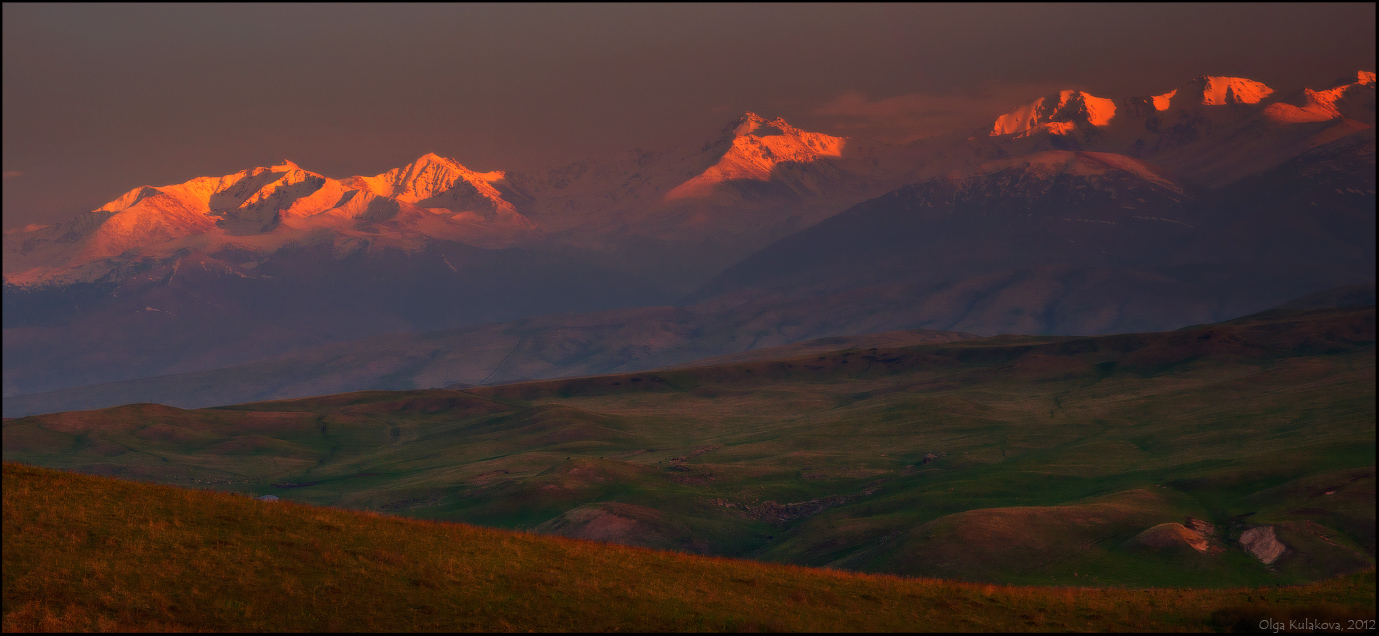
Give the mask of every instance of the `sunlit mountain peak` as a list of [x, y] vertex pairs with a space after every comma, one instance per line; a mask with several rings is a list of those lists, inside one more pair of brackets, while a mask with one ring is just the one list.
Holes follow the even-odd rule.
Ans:
[[1190, 95], [1201, 104], [1215, 106], [1233, 104], [1254, 104], [1273, 94], [1275, 90], [1260, 82], [1242, 77], [1212, 76], [1201, 76], [1188, 83], [1180, 93], [1184, 95]]
[[781, 116], [769, 121], [755, 113], [749, 111], [732, 126], [732, 133], [735, 137], [754, 134], [756, 136], [782, 135], [797, 134], [801, 131], [788, 123]]
[[739, 136], [752, 133], [767, 121], [760, 116], [753, 112], [748, 111], [740, 118], [735, 122], [729, 126], [732, 130], [733, 136]]
[[1094, 96], [1083, 91], [1065, 90], [1017, 107], [996, 120], [989, 134], [993, 136], [1012, 135], [1021, 137], [1040, 132], [1063, 135], [1068, 134], [1081, 125], [1106, 126], [1115, 117], [1116, 107], [1114, 100]]
[[779, 117], [769, 121], [753, 112], [748, 112], [731, 126], [733, 138], [726, 152], [708, 169], [669, 191], [665, 197], [666, 201], [707, 196], [721, 183], [734, 180], [768, 181], [778, 165], [789, 162], [808, 163], [831, 157], [841, 157], [847, 138], [800, 130]]
[[[166, 257], [186, 249], [203, 250], [230, 243], [249, 250], [274, 250], [293, 243], [304, 232], [324, 230], [343, 236], [363, 231], [370, 236], [411, 243], [439, 238], [503, 243], [505, 237], [535, 229], [534, 224], [518, 213], [491, 183], [506, 178], [503, 171], [481, 173], [469, 170], [454, 160], [430, 153], [405, 166], [373, 177], [354, 177], [341, 181], [305, 170], [290, 161], [247, 169], [229, 175], [198, 177], [175, 185], [138, 187], [62, 226], [34, 231], [68, 239], [51, 243], [50, 248], [25, 251], [20, 244], [7, 242], [5, 281], [10, 284], [29, 285], [62, 280], [86, 280], [109, 270], [87, 266], [119, 257]], [[391, 225], [381, 230], [377, 223], [387, 221]]]
[[405, 166], [371, 177], [358, 176], [349, 180], [349, 184], [377, 195], [390, 197], [408, 203], [415, 203], [447, 193], [463, 182], [491, 203], [495, 210], [513, 212], [513, 207], [490, 182], [502, 180], [507, 176], [504, 171], [477, 172], [469, 169], [455, 160], [433, 153], [428, 153]]

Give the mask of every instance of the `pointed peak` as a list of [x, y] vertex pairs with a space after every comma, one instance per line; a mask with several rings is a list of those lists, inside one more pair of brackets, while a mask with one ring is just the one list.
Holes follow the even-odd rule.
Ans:
[[1357, 72], [1355, 77], [1356, 81], [1354, 83], [1362, 85], [1368, 85], [1376, 83], [1376, 72], [1372, 71], [1364, 71], [1362, 70]]
[[[421, 170], [431, 166], [438, 166], [459, 173], [459, 177], [471, 181], [479, 180], [484, 181], [500, 180], [505, 178], [505, 171], [499, 170], [487, 172], [479, 172], [464, 165], [454, 159], [431, 152], [423, 155], [409, 165], [412, 170]], [[407, 168], [399, 168], [399, 174], [407, 172]], [[412, 178], [417, 176], [413, 173]]]
[[414, 160], [411, 165], [418, 168], [435, 165], [444, 167], [449, 169], [469, 172], [470, 170], [459, 162], [453, 159], [438, 154], [433, 152], [429, 152]]
[[433, 152], [428, 152], [417, 159], [415, 163], [457, 163], [454, 160], [444, 157]]
[[742, 116], [727, 125], [724, 130], [725, 134], [736, 137], [749, 134], [759, 128], [766, 120], [754, 112], [748, 111]]
[[[778, 117], [773, 120], [768, 120], [753, 112], [748, 111], [741, 117], [728, 125], [725, 129], [725, 134], [734, 137], [739, 137], [756, 133], [760, 135], [788, 134], [798, 130], [787, 122], [782, 117]], [[765, 128], [774, 130], [761, 131]]]
[[737, 121], [737, 123], [755, 123], [759, 124], [766, 121], [764, 118], [752, 111], [746, 111]]
[[741, 180], [770, 181], [776, 165], [787, 162], [805, 164], [828, 158], [840, 158], [848, 138], [803, 130], [793, 127], [780, 117], [769, 121], [755, 113], [749, 112], [725, 129], [723, 137], [704, 146], [702, 153], [720, 153], [716, 162], [703, 172], [668, 191], [664, 197], [665, 201], [706, 196], [713, 192], [718, 185], [728, 181]]
[[270, 167], [273, 171], [293, 170], [300, 170], [301, 168], [296, 164], [290, 160], [284, 159], [281, 163]]

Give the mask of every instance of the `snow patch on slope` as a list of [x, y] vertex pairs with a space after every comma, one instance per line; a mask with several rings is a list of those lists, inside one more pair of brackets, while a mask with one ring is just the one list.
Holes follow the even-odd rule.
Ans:
[[1163, 111], [1168, 109], [1172, 99], [1178, 91], [1175, 89], [1163, 94], [1154, 96], [1151, 98], [1154, 106], [1157, 111]]
[[1049, 178], [1061, 174], [1076, 176], [1100, 176], [1118, 172], [1125, 173], [1176, 193], [1183, 194], [1183, 190], [1176, 184], [1158, 174], [1139, 161], [1123, 155], [1101, 152], [1071, 151], [1046, 151], [1039, 153], [1008, 158], [984, 163], [974, 168], [948, 173], [948, 178], [954, 180], [965, 180], [982, 177], [1013, 168], [1020, 169], [1042, 178]]

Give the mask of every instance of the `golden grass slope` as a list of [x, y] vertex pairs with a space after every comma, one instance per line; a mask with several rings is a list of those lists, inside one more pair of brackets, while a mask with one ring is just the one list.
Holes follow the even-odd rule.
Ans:
[[8, 463], [3, 466], [3, 626], [5, 631], [289, 631], [322, 630], [816, 631], [1214, 630], [1246, 627], [1264, 619], [1350, 620], [1374, 617], [1374, 571], [1300, 587], [1210, 590], [1014, 587], [859, 574], [705, 557], [279, 502], [269, 504], [240, 496], [73, 474]]

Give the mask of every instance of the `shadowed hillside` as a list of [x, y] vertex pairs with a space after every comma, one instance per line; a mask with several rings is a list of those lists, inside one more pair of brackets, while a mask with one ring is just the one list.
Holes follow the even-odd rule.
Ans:
[[1093, 631], [1249, 629], [1263, 619], [1306, 618], [1335, 621], [1372, 618], [1375, 581], [1373, 571], [1308, 586], [1218, 590], [1023, 588], [856, 574], [703, 557], [299, 505], [65, 473], [6, 463], [4, 467], [4, 631], [17, 631], [811, 631], [1007, 631], [1033, 629]]

